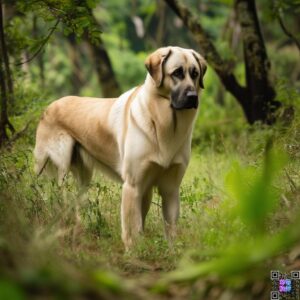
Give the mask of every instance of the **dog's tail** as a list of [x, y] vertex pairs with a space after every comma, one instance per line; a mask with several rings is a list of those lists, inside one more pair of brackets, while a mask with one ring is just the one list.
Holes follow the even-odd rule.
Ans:
[[47, 157], [44, 163], [45, 164], [41, 164], [37, 162], [35, 164], [35, 172], [38, 177], [41, 175], [46, 167], [46, 166], [49, 161], [49, 157]]
[[47, 171], [47, 173], [53, 175], [53, 170], [51, 173], [51, 169], [54, 169], [49, 165], [52, 165], [50, 158], [45, 149], [41, 148], [37, 145], [36, 146], [34, 150], [34, 168], [35, 174], [39, 177], [46, 169]]
[[45, 126], [41, 123], [37, 136], [36, 141], [36, 145], [34, 150], [35, 166], [34, 168], [36, 173], [39, 177], [44, 171], [48, 176], [56, 178], [58, 180], [58, 184], [61, 185], [70, 168], [73, 150], [75, 141], [70, 135], [65, 132], [61, 131], [56, 132]]

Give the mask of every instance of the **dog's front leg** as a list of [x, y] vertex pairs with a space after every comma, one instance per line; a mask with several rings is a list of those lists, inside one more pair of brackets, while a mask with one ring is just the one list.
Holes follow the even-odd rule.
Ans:
[[162, 209], [164, 221], [165, 233], [166, 238], [171, 242], [173, 241], [176, 236], [176, 225], [179, 215], [180, 206], [179, 195], [179, 191], [176, 187], [176, 189], [172, 191], [168, 191], [160, 190], [160, 193], [162, 197]]
[[124, 243], [126, 250], [129, 250], [133, 243], [136, 238], [137, 238], [138, 234], [142, 232], [142, 222], [141, 199], [141, 193], [138, 186], [128, 182], [123, 183], [122, 192], [121, 215], [122, 239]]
[[180, 205], [179, 188], [187, 165], [181, 164], [175, 164], [168, 169], [161, 177], [158, 186], [159, 193], [162, 198], [162, 209], [164, 221], [165, 233], [166, 238], [171, 242], [176, 236], [176, 225], [179, 215]]

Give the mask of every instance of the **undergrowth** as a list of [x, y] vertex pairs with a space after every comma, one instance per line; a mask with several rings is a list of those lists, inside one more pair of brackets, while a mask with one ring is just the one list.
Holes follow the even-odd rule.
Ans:
[[[260, 124], [250, 127], [239, 119], [235, 120], [236, 112], [229, 113], [219, 121], [201, 115], [196, 126], [192, 158], [180, 190], [181, 202], [181, 212], [178, 228], [178, 236], [171, 248], [164, 238], [161, 211], [161, 200], [155, 191], [150, 212], [146, 221], [146, 230], [131, 253], [125, 253], [120, 235], [120, 208], [121, 186], [99, 175], [94, 178], [84, 201], [79, 202], [74, 180], [70, 174], [61, 189], [55, 182], [43, 177], [37, 178], [33, 171], [32, 151], [34, 144], [34, 133], [41, 109], [30, 110], [21, 118], [15, 116], [15, 122], [21, 128], [24, 123], [24, 116], [33, 115], [33, 120], [26, 135], [1, 151], [0, 178], [0, 274], [11, 293], [22, 294], [23, 289], [28, 290], [32, 286], [45, 285], [48, 295], [52, 285], [57, 288], [59, 296], [80, 292], [84, 295], [89, 286], [84, 275], [90, 274], [97, 285], [103, 287], [100, 292], [117, 293], [122, 292], [123, 287], [118, 278], [138, 280], [141, 274], [161, 274], [189, 264], [210, 262], [221, 256], [224, 249], [241, 241], [255, 241], [256, 237], [265, 235], [274, 236], [295, 221], [295, 211], [299, 211], [300, 195], [299, 159], [300, 153], [300, 119], [296, 108], [294, 120], [287, 125], [282, 121], [272, 127], [266, 127]], [[261, 175], [262, 166], [266, 161], [268, 143], [272, 143], [272, 149], [284, 154], [277, 156], [275, 164], [283, 160], [281, 168], [274, 171], [274, 180], [267, 182], [272, 188], [271, 193], [261, 190], [265, 182]], [[270, 207], [266, 207], [263, 217], [259, 213], [268, 196]], [[247, 192], [249, 203], [248, 207], [241, 199]], [[264, 199], [251, 200], [254, 194]], [[255, 232], [256, 223], [259, 232], [263, 227], [263, 234]], [[80, 282], [79, 287], [71, 283], [75, 281]], [[256, 200], [256, 207], [250, 204]], [[208, 100], [202, 109], [209, 105]], [[21, 282], [19, 286], [13, 283]]]

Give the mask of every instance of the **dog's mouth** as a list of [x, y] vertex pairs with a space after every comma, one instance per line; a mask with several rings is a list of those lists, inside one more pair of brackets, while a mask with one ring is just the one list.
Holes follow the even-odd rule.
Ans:
[[181, 105], [177, 105], [179, 104], [173, 103], [171, 101], [171, 108], [177, 110], [192, 109], [197, 109], [198, 107], [198, 100], [196, 104], [196, 102], [192, 103], [188, 103]]
[[197, 109], [199, 104], [198, 96], [196, 92], [194, 92], [190, 91], [192, 92], [187, 92], [187, 93], [184, 98], [179, 100], [171, 99], [171, 107], [176, 110], [191, 109]]

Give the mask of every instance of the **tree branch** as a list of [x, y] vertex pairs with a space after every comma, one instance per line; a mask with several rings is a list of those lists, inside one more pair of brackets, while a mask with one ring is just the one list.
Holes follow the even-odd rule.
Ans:
[[288, 30], [283, 21], [281, 14], [278, 11], [277, 18], [281, 28], [286, 35], [295, 43], [299, 51], [300, 51], [300, 43], [296, 37]]
[[177, 15], [181, 19], [185, 25], [193, 34], [194, 39], [196, 40], [200, 48], [203, 52], [203, 54], [209, 65], [213, 68], [220, 78], [227, 91], [229, 91], [238, 101], [243, 107], [246, 105], [246, 98], [245, 96], [246, 92], [246, 88], [241, 86], [236, 79], [231, 69], [229, 62], [222, 59], [210, 38], [195, 16], [193, 16], [189, 9], [177, 0], [164, 0], [169, 6]]
[[41, 44], [37, 51], [27, 60], [16, 64], [16, 66], [20, 66], [21, 65], [29, 62], [33, 60], [42, 50], [47, 43], [54, 32], [57, 28], [59, 23], [60, 23], [60, 19], [58, 19], [54, 26], [50, 29], [50, 31], [44, 40]]
[[20, 131], [14, 133], [12, 137], [4, 144], [7, 146], [11, 146], [13, 143], [24, 135], [28, 129], [30, 124], [32, 123], [33, 119], [30, 119]]

